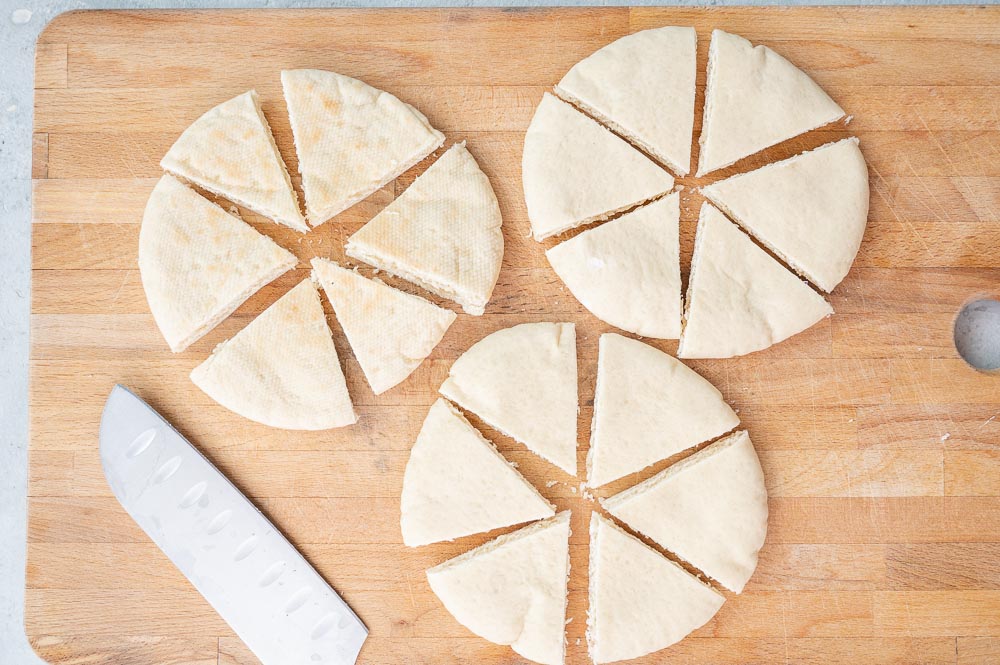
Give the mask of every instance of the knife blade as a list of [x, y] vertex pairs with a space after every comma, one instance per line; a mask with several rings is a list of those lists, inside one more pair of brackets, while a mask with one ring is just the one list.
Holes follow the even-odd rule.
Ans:
[[105, 405], [100, 426], [100, 456], [106, 479], [122, 506], [265, 665], [353, 665], [369, 632], [354, 612], [258, 509], [163, 417], [125, 387], [116, 384]]

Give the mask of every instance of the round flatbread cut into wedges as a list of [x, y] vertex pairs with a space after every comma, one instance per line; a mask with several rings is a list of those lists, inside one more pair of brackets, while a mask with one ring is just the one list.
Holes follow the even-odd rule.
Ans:
[[712, 384], [672, 356], [644, 343], [608, 332], [600, 337], [598, 369], [591, 442], [587, 460], [589, 487], [599, 487], [731, 430], [739, 424], [739, 418]]
[[725, 597], [606, 518], [595, 512], [591, 515], [590, 536], [589, 608], [587, 639], [591, 658], [597, 665], [639, 657], [670, 646], [709, 621], [725, 602]]
[[419, 297], [396, 289], [380, 281], [367, 279], [355, 271], [344, 268], [329, 260], [314, 258], [312, 264], [314, 277], [322, 286], [347, 337], [353, 351], [374, 393], [381, 394], [405, 380], [435, 348], [456, 318], [455, 314]]
[[576, 440], [578, 405], [576, 342], [574, 323], [545, 323], [521, 324], [494, 332], [475, 344], [456, 360], [440, 389], [442, 395], [478, 416], [491, 426], [525, 445], [533, 452], [574, 476], [576, 472]]
[[669, 192], [673, 186], [673, 178], [664, 170], [624, 140], [557, 97], [545, 93], [526, 132], [522, 161], [522, 178], [527, 209], [534, 238], [539, 241], [585, 224], [602, 220]]
[[542, 665], [562, 665], [565, 655], [565, 620], [569, 566], [568, 543], [570, 532], [570, 513], [566, 511], [501, 537], [428, 570], [427, 577], [431, 588], [455, 619], [474, 633], [494, 643], [509, 645], [520, 655]]
[[322, 430], [353, 424], [357, 419], [350, 400], [344, 376], [316, 287], [309, 279], [305, 279], [269, 307], [235, 336], [219, 345], [210, 357], [192, 371], [191, 378], [196, 385], [218, 403], [243, 417], [274, 427], [292, 430]]
[[678, 350], [679, 358], [728, 358], [764, 349], [810, 327], [834, 311], [826, 300], [759, 247], [707, 201], [702, 206], [697, 230], [686, 304], [686, 320]]
[[679, 260], [679, 195], [674, 193], [597, 227], [583, 232], [547, 250], [546, 255], [553, 268], [576, 298], [592, 313], [603, 321], [639, 335], [655, 338], [678, 339], [681, 327], [681, 280]]
[[154, 188], [147, 202], [140, 231], [138, 261], [141, 279], [149, 306], [158, 327], [172, 350], [179, 353], [216, 326], [256, 291], [296, 265], [297, 258], [251, 227], [169, 175], [163, 175]]
[[848, 138], [770, 165], [714, 183], [702, 189], [704, 195], [794, 269], [826, 292], [832, 291], [848, 273], [860, 246], [866, 225], [869, 206], [869, 184], [867, 167], [856, 138]]
[[387, 207], [348, 239], [345, 250], [348, 255], [405, 279], [433, 293], [456, 302], [469, 314], [481, 315], [493, 292], [500, 270], [504, 246], [500, 208], [489, 180], [462, 142], [452, 146]]
[[714, 29], [710, 45], [707, 82], [702, 131], [699, 140], [701, 147], [697, 175], [701, 176], [730, 165], [743, 158], [798, 135], [835, 121], [844, 116], [844, 111], [804, 72], [784, 58], [765, 46], [754, 46], [744, 38]]
[[309, 231], [300, 211], [297, 198], [283, 160], [278, 150], [266, 119], [261, 110], [257, 91], [251, 90], [209, 110], [187, 128], [160, 161], [163, 169], [250, 210], [301, 232]]
[[372, 87], [359, 80], [328, 71], [302, 69], [282, 71], [281, 78], [297, 153], [309, 224], [315, 227], [372, 194], [442, 145], [445, 137], [433, 127], [422, 113], [389, 93]]
[[555, 509], [449, 402], [440, 397], [430, 409], [411, 452], [404, 472], [401, 499], [401, 528], [405, 545], [413, 547], [489, 531], [497, 528], [549, 517], [555, 514]]
[[676, 174], [683, 176], [689, 172], [695, 107], [696, 51], [696, 31], [688, 27], [664, 27], [642, 31], [623, 37], [600, 49], [574, 66], [555, 87], [556, 94], [580, 107], [666, 165]]
[[730, 590], [740, 594], [757, 565], [758, 555], [766, 537], [768, 513], [767, 495], [760, 463], [748, 434], [744, 431], [738, 431], [671, 466], [644, 482], [600, 502], [609, 512], [629, 526], [685, 560]]

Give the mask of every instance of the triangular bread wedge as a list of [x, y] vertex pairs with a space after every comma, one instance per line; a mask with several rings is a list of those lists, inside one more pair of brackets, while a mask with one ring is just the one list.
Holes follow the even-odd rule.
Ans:
[[764, 349], [810, 327], [833, 312], [832, 307], [805, 283], [770, 256], [706, 201], [702, 207], [697, 230], [686, 304], [686, 321], [679, 344], [678, 358], [723, 358], [741, 355]]
[[584, 224], [601, 220], [670, 191], [674, 180], [668, 173], [622, 139], [557, 97], [545, 92], [526, 133], [522, 162], [522, 178], [526, 204], [534, 238], [539, 241]]
[[228, 316], [253, 293], [296, 265], [298, 259], [269, 239], [169, 175], [163, 175], [154, 188], [147, 202], [140, 231], [138, 261], [142, 283], [153, 317], [172, 351], [181, 352]]
[[441, 394], [483, 419], [486, 423], [527, 446], [533, 452], [574, 476], [576, 471], [576, 441], [578, 402], [575, 326], [571, 323], [527, 323], [494, 332], [475, 344], [456, 360], [440, 389]]
[[679, 259], [679, 196], [674, 193], [595, 228], [587, 230], [546, 251], [546, 255], [553, 268], [576, 298], [592, 313], [603, 321], [633, 333], [654, 338], [678, 339], [681, 327], [681, 281]]
[[587, 639], [591, 659], [598, 665], [642, 656], [670, 646], [709, 621], [725, 602], [725, 597], [609, 520], [594, 511], [590, 525], [589, 602]]
[[696, 31], [689, 27], [664, 27], [642, 31], [623, 37], [600, 49], [574, 66], [555, 87], [558, 95], [572, 102], [665, 164], [679, 175], [687, 175], [690, 163], [695, 104], [696, 52]]
[[702, 189], [703, 194], [794, 269], [825, 291], [831, 292], [848, 273], [860, 246], [866, 225], [869, 206], [869, 184], [867, 167], [856, 138], [848, 138], [764, 167], [714, 183]]
[[454, 313], [416, 296], [396, 289], [380, 281], [367, 279], [355, 271], [344, 268], [329, 260], [314, 258], [312, 264], [314, 277], [322, 286], [347, 337], [353, 351], [374, 393], [380, 394], [402, 382], [416, 369], [438, 344], [456, 317]]
[[598, 369], [591, 440], [587, 459], [588, 487], [599, 487], [731, 430], [739, 424], [739, 418], [714, 386], [693, 370], [671, 356], [647, 344], [608, 332], [600, 337]]
[[570, 513], [566, 511], [553, 517], [500, 537], [466, 553], [428, 570], [427, 575], [431, 588], [456, 620], [477, 635], [497, 644], [510, 645], [515, 653], [542, 665], [562, 665], [565, 653], [565, 624], [567, 579], [569, 571], [568, 541], [570, 533]]
[[276, 146], [268, 124], [262, 112], [256, 91], [251, 90], [209, 110], [187, 128], [163, 157], [160, 164], [163, 169], [246, 208], [298, 231], [305, 232], [309, 230], [302, 216], [285, 164]]
[[415, 180], [413, 184], [376, 216], [347, 240], [346, 254], [410, 281], [431, 292], [459, 303], [468, 314], [481, 315], [490, 298], [500, 272], [504, 244], [501, 229], [502, 220], [499, 205], [488, 179], [462, 142], [453, 146]]
[[757, 566], [758, 553], [765, 540], [768, 516], [767, 495], [762, 470], [751, 440], [745, 431], [738, 431], [673, 465], [639, 485], [602, 501], [606, 509], [629, 526], [685, 560], [732, 591], [741, 592]]
[[274, 427], [293, 430], [321, 430], [353, 424], [357, 419], [352, 406], [337, 354], [316, 287], [309, 279], [305, 279], [269, 307], [235, 336], [219, 345], [210, 357], [192, 371], [191, 380], [217, 403], [244, 417]]
[[489, 531], [497, 528], [549, 517], [555, 514], [555, 509], [535, 489], [456, 408], [440, 397], [430, 409], [410, 454], [404, 474], [401, 501], [401, 526], [404, 544], [413, 547]]
[[445, 137], [433, 128], [422, 113], [388, 93], [346, 76], [326, 70], [282, 70], [281, 79], [298, 157], [309, 225], [317, 226], [368, 196], [424, 158], [443, 143]]
[[784, 58], [765, 46], [754, 46], [744, 38], [714, 29], [710, 45], [706, 97], [702, 130], [699, 140], [701, 148], [697, 175], [700, 176], [732, 164], [739, 160], [790, 138], [832, 122], [844, 116], [844, 111], [804, 72]]

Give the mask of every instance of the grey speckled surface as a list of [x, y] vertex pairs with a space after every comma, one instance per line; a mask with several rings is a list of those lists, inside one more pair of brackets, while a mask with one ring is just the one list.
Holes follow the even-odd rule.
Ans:
[[[0, 71], [0, 535], [0, 664], [41, 663], [27, 644], [23, 629], [23, 594], [27, 449], [27, 380], [30, 241], [29, 224], [33, 54], [37, 36], [50, 19], [68, 10], [94, 8], [203, 7], [324, 7], [333, 3], [286, 0], [190, 2], [151, 2], [139, 0], [111, 0], [100, 2], [77, 0], [0, 0], [0, 40], [4, 61]], [[508, 2], [356, 0], [338, 3], [342, 6], [424, 6], [626, 4], [905, 4], [887, 0], [819, 2], [771, 1], [729, 2], [643, 2], [589, 2], [578, 0], [527, 0]], [[974, 324], [983, 339], [995, 339], [995, 332], [984, 336], [982, 327]], [[918, 1], [908, 4], [932, 4]]]

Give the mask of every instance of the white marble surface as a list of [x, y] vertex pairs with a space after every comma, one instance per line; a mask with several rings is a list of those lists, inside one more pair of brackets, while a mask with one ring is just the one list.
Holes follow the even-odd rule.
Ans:
[[[0, 52], [4, 61], [0, 67], [0, 535], [0, 664], [41, 663], [28, 646], [23, 629], [23, 596], [27, 449], [27, 382], [30, 238], [29, 220], [33, 58], [35, 41], [42, 28], [56, 15], [73, 9], [172, 7], [274, 7], [375, 6], [570, 5], [655, 4], [905, 4], [889, 0], [811, 2], [751, 0], [742, 3], [722, 1], [698, 2], [690, 0], [668, 3], [633, 0], [629, 2], [588, 2], [584, 0], [525, 0], [514, 2], [387, 0], [359, 0], [337, 3], [287, 0], [215, 0], [211, 2], [151, 2], [139, 0], [112, 0], [91, 2], [80, 0], [0, 0]], [[982, 326], [972, 325], [984, 339], [995, 339], [1000, 330], [984, 335]], [[917, 0], [908, 4], [931, 4], [926, 0]]]

